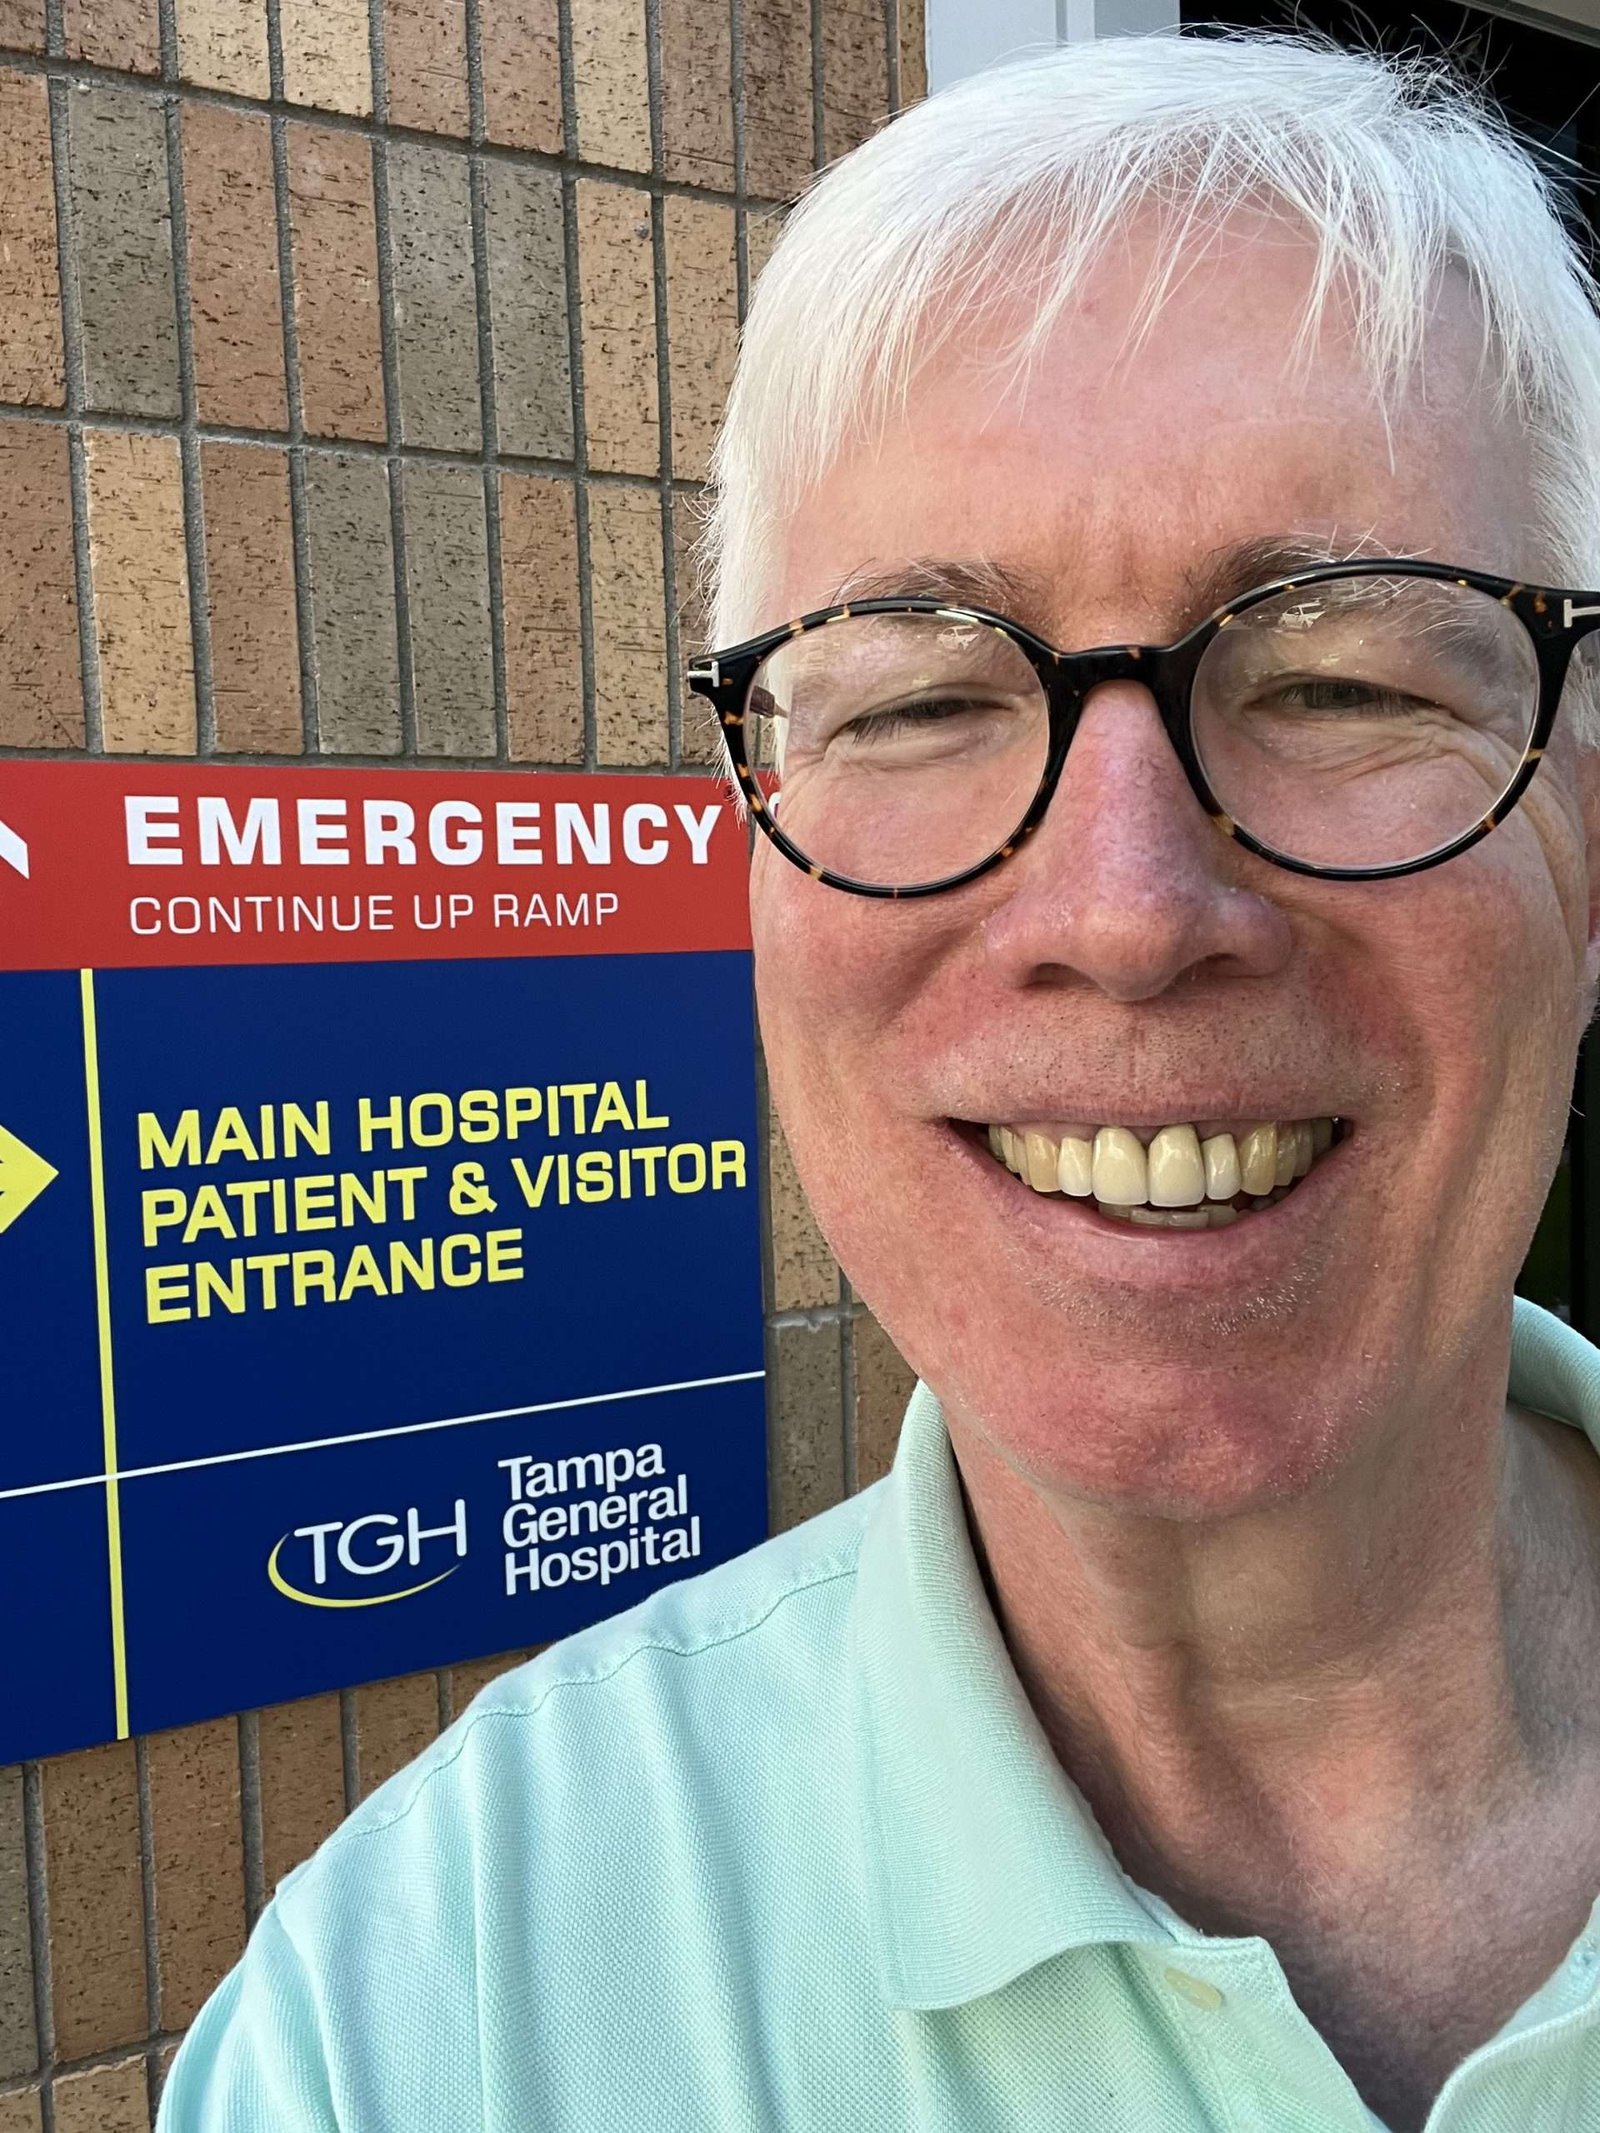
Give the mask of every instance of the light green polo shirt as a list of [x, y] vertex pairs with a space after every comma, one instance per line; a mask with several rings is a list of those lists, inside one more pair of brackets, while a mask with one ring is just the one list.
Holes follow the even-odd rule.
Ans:
[[[161, 2133], [853, 2133], [1371, 2133], [1377, 2123], [1297, 2004], [1266, 1941], [1202, 1934], [1127, 1879], [1047, 1746], [1008, 1659], [976, 1568], [947, 1434], [935, 1400], [918, 1388], [891, 1478], [807, 1525], [553, 1649], [493, 1684], [426, 1754], [380, 1790], [276, 1893], [242, 1961], [194, 2024], [165, 2090]], [[1587, 2133], [1600, 2127], [1600, 1902], [1567, 1960], [1509, 2024], [1453, 2073], [1428, 2120], [1429, 2133]], [[1518, 1306], [1512, 1396], [1600, 1435], [1600, 1354], [1543, 1312]]]

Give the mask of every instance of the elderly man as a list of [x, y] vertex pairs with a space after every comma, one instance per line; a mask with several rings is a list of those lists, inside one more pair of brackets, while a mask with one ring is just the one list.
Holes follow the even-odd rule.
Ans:
[[971, 82], [902, 118], [819, 183], [786, 230], [755, 304], [718, 466], [721, 653], [697, 667], [757, 824], [752, 901], [763, 1026], [776, 1098], [825, 1233], [922, 1378], [886, 1484], [506, 1677], [286, 1884], [177, 2062], [162, 2118], [170, 2133], [849, 2129], [1576, 2133], [1600, 2120], [1600, 1358], [1511, 1292], [1559, 1151], [1575, 1049], [1597, 989], [1596, 706], [1585, 668], [1600, 579], [1600, 331], [1568, 242], [1516, 146], [1428, 73], [1294, 43], [1155, 40], [1068, 51]]

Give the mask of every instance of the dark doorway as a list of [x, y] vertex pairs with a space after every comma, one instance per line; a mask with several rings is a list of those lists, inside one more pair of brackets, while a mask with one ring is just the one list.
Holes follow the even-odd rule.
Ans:
[[[1370, 48], [1444, 55], [1493, 98], [1536, 153], [1568, 203], [1593, 265], [1600, 266], [1600, 43], [1494, 14], [1482, 8], [1435, 0], [1379, 11], [1344, 0], [1259, 0], [1256, 5], [1182, 6], [1180, 19], [1187, 34], [1234, 28], [1304, 29]], [[1537, 1236], [1518, 1283], [1520, 1291], [1569, 1319], [1590, 1337], [1600, 1339], [1600, 1033], [1598, 1028], [1580, 1057], [1568, 1141]]]
[[1491, 13], [1482, 8], [1436, 0], [1379, 10], [1343, 0], [1260, 0], [1258, 5], [1182, 6], [1181, 19], [1188, 34], [1203, 34], [1208, 27], [1283, 29], [1300, 28], [1332, 36], [1340, 42], [1385, 50], [1448, 54], [1469, 79], [1487, 89], [1552, 172], [1561, 178], [1591, 229], [1600, 227], [1600, 37], [1593, 43]]

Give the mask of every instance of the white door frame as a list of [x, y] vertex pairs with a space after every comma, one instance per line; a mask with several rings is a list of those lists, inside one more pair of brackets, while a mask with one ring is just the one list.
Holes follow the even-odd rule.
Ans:
[[[1024, 51], [1120, 34], [1145, 34], [1178, 28], [1180, 0], [926, 0], [925, 21], [930, 91]], [[1591, 4], [1600, 12], [1600, 0], [1577, 0], [1577, 4]]]
[[[926, 0], [925, 30], [930, 90], [1026, 50], [1091, 40], [1098, 36], [1154, 33], [1179, 27], [1179, 0]], [[1600, 0], [1478, 0], [1485, 12], [1592, 43], [1600, 43]]]

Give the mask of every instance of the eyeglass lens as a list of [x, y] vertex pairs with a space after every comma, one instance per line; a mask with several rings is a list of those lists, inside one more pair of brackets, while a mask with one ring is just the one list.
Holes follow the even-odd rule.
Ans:
[[[1209, 642], [1191, 689], [1193, 745], [1217, 803], [1256, 840], [1284, 857], [1323, 867], [1399, 866], [1440, 849], [1479, 823], [1512, 783], [1531, 736], [1540, 696], [1535, 653], [1524, 625], [1492, 595], [1448, 581], [1369, 575], [1287, 589], [1241, 609]], [[783, 643], [760, 666], [746, 703], [746, 740], [752, 765], [777, 772], [782, 829], [812, 863], [865, 884], [899, 889], [931, 883], [978, 865], [1011, 840], [1043, 780], [1050, 742], [1047, 697], [1030, 659], [994, 626], [931, 614], [845, 616]]]

